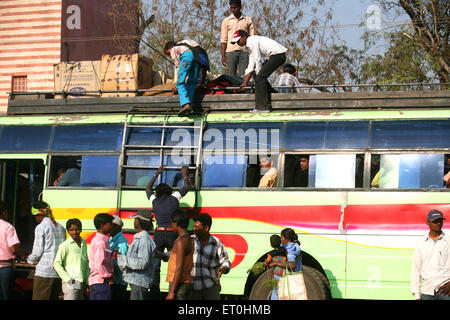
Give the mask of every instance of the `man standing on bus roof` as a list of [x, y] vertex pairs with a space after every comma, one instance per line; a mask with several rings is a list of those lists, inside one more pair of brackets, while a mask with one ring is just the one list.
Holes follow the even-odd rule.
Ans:
[[[202, 73], [202, 79], [199, 87], [201, 88], [205, 87], [207, 70], [200, 65], [195, 59], [194, 52], [187, 46], [194, 47], [200, 46], [199, 44], [193, 40], [184, 40], [179, 43], [172, 41], [167, 42], [164, 48], [164, 53], [169, 56], [170, 56], [173, 62], [178, 69], [178, 78], [176, 86], [173, 90], [174, 94], [178, 93], [179, 95], [181, 109], [178, 113], [178, 116], [183, 117], [188, 115], [193, 112], [193, 103], [195, 91], [197, 87], [200, 70]], [[183, 43], [189, 46], [182, 45]]]
[[[255, 81], [255, 109], [251, 110], [252, 113], [265, 113], [271, 111], [271, 93], [272, 87], [269, 82], [268, 79], [272, 73], [276, 71], [278, 67], [282, 66], [285, 62], [287, 49], [277, 42], [267, 37], [254, 35], [255, 36], [250, 36], [245, 30], [237, 30], [233, 36], [231, 43], [236, 45], [236, 43], [240, 46], [244, 46], [248, 49], [250, 54], [249, 63], [245, 72], [244, 82], [240, 85], [240, 91], [244, 91], [245, 86], [246, 87], [254, 72], [256, 74]], [[262, 63], [263, 57], [267, 57], [269, 59]]]
[[255, 35], [255, 27], [250, 17], [243, 15], [241, 10], [242, 8], [241, 0], [230, 0], [230, 7], [231, 15], [227, 17], [222, 21], [221, 30], [221, 42], [222, 64], [228, 68], [228, 75], [234, 75], [243, 76], [249, 61], [249, 55], [245, 47], [239, 46], [236, 42], [234, 45], [231, 41], [236, 30], [244, 30], [252, 36]]
[[411, 286], [412, 292], [416, 300], [450, 300], [450, 238], [442, 231], [443, 221], [444, 220], [443, 213], [437, 210], [431, 210], [427, 216], [427, 224], [429, 228], [428, 234], [423, 238], [419, 240], [413, 256], [413, 261], [411, 277]]
[[[154, 235], [154, 239], [156, 246], [155, 252], [159, 255], [164, 253], [164, 250], [170, 251], [178, 236], [177, 231], [172, 227], [171, 216], [174, 211], [179, 208], [179, 203], [182, 197], [186, 195], [190, 189], [191, 185], [187, 175], [188, 169], [187, 165], [182, 167], [181, 172], [184, 182], [184, 186], [172, 194], [172, 188], [168, 185], [164, 183], [160, 183], [155, 189], [153, 193], [153, 185], [159, 175], [163, 173], [165, 166], [161, 166], [157, 171], [148, 184], [145, 191], [151, 203], [157, 225]], [[161, 261], [158, 257], [155, 261], [155, 272], [151, 292], [152, 296], [159, 294], [160, 274], [160, 265]]]

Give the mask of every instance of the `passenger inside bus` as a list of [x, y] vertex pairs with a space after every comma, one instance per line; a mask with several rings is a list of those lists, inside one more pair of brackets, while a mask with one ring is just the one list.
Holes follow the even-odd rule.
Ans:
[[444, 187], [449, 188], [450, 188], [450, 155], [448, 154], [445, 155], [444, 172], [444, 179], [443, 177], [444, 183]]
[[68, 169], [59, 169], [58, 172], [63, 172], [63, 175], [60, 177], [58, 183], [57, 181], [57, 186], [80, 186], [80, 182], [81, 170], [78, 168], [70, 168]]
[[287, 187], [308, 187], [309, 173], [309, 155], [287, 155], [286, 158], [285, 185]]
[[372, 155], [371, 168], [371, 178], [370, 176], [371, 186], [373, 188], [379, 188], [380, 165], [380, 155]]
[[271, 188], [276, 187], [277, 176], [278, 172], [273, 160], [269, 157], [268, 156], [264, 156], [260, 158], [260, 163], [261, 173], [263, 173], [263, 177], [260, 180], [258, 188]]

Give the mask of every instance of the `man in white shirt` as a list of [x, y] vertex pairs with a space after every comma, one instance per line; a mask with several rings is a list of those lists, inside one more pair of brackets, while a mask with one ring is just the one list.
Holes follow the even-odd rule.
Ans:
[[[256, 74], [255, 81], [255, 96], [256, 108], [250, 112], [259, 113], [270, 112], [271, 108], [271, 92], [272, 88], [268, 80], [271, 74], [276, 71], [276, 69], [285, 63], [287, 49], [272, 39], [262, 36], [249, 36], [248, 33], [243, 30], [237, 30], [234, 35], [231, 43], [236, 43], [240, 46], [246, 46], [250, 54], [248, 66], [244, 73], [245, 75], [243, 84], [241, 86], [241, 92], [247, 85], [254, 72]], [[269, 59], [263, 63], [262, 62], [264, 56]]]
[[411, 286], [412, 292], [416, 300], [450, 300], [450, 238], [442, 230], [443, 222], [444, 218], [442, 212], [435, 210], [431, 210], [427, 216], [427, 224], [430, 230], [428, 234], [423, 239], [419, 240], [413, 256], [413, 261], [411, 279]]

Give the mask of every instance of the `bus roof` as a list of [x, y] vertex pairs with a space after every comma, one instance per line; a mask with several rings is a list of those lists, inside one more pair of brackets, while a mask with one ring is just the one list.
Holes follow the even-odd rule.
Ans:
[[[273, 109], [271, 113], [261, 114], [253, 114], [248, 111], [254, 107], [254, 95], [246, 94], [232, 94], [207, 96], [203, 99], [202, 104], [207, 122], [247, 122], [310, 121], [365, 120], [414, 119], [450, 119], [450, 90], [429, 90], [424, 91], [355, 92], [335, 93], [285, 94], [272, 94], [272, 101]], [[154, 123], [162, 122], [165, 117], [169, 115], [169, 122], [177, 123], [199, 121], [199, 117], [180, 118], [175, 114], [179, 109], [178, 97], [170, 96], [141, 96], [122, 98], [88, 98], [23, 100], [17, 97], [13, 100], [9, 99], [8, 114], [0, 118], [0, 125], [72, 124], [124, 123], [128, 112], [133, 111], [131, 122], [138, 122]]]

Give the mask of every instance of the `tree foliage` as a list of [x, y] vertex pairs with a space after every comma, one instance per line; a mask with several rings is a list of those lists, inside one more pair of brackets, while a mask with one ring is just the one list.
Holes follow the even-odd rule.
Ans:
[[[340, 86], [330, 89], [321, 88], [320, 91], [339, 90], [353, 90], [348, 85], [368, 83], [388, 84], [432, 81], [449, 82], [450, 51], [448, 42], [449, 28], [450, 0], [375, 0], [385, 10], [383, 14], [391, 14], [394, 18], [405, 14], [411, 19], [408, 25], [399, 25], [376, 33], [367, 31], [363, 38], [367, 46], [361, 50], [349, 48], [339, 37], [333, 22], [333, 9], [336, 1], [312, 0], [292, 0], [288, 1], [268, 0], [244, 0], [242, 13], [251, 17], [256, 27], [256, 33], [274, 39], [288, 48], [288, 62], [299, 67], [299, 77], [301, 82], [311, 85], [323, 84]], [[209, 52], [213, 75], [225, 72], [221, 63], [220, 44], [220, 29], [222, 20], [229, 15], [229, 0], [110, 0], [121, 3], [132, 3], [136, 8], [136, 13], [124, 18], [135, 19], [138, 37], [136, 44], [142, 54], [149, 56], [153, 59], [158, 70], [173, 74], [173, 65], [162, 57], [163, 47], [168, 40], [194, 39]], [[371, 48], [381, 37], [388, 45], [384, 53], [373, 55], [369, 53]], [[123, 15], [119, 6], [114, 15]], [[149, 19], [153, 14], [154, 20]]]
[[449, 42], [450, 28], [450, 1], [446, 0], [376, 0], [382, 5], [385, 10], [394, 10], [398, 13], [405, 13], [410, 17], [412, 29], [402, 32], [409, 40], [404, 40], [406, 43], [411, 42], [422, 50], [429, 60], [432, 70], [437, 76], [441, 83], [449, 82], [450, 64], [450, 46]]

